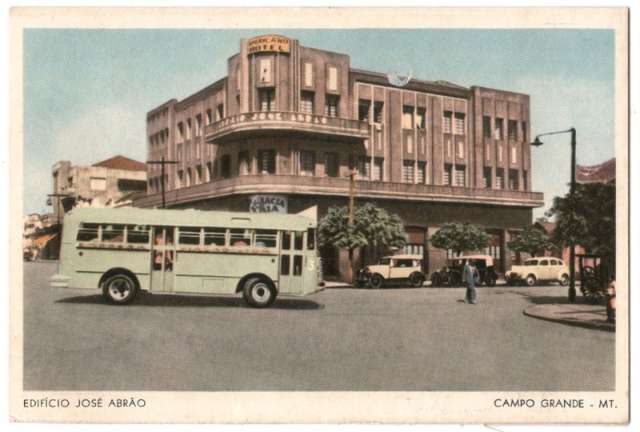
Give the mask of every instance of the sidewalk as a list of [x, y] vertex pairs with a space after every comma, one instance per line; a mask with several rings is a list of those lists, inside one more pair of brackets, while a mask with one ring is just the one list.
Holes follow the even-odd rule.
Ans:
[[524, 309], [523, 313], [528, 316], [541, 319], [570, 325], [615, 332], [615, 324], [607, 322], [606, 306], [598, 305], [566, 303], [533, 304]]

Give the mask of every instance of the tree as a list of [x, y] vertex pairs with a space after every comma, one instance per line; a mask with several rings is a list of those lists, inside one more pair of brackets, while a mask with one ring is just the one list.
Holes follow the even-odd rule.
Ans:
[[395, 214], [390, 214], [386, 210], [371, 203], [367, 203], [362, 206], [356, 207], [354, 214], [354, 224], [348, 225], [348, 209], [344, 207], [329, 207], [327, 214], [320, 220], [318, 227], [319, 241], [321, 245], [330, 245], [334, 247], [347, 250], [349, 254], [350, 279], [353, 279], [354, 255], [355, 250], [366, 246], [377, 247], [403, 247], [406, 242], [406, 235], [403, 221]]
[[432, 235], [430, 241], [434, 247], [447, 250], [451, 249], [458, 255], [465, 251], [478, 250], [487, 247], [489, 242], [489, 236], [483, 228], [477, 225], [465, 223], [444, 223], [437, 232]]
[[519, 253], [523, 252], [528, 253], [532, 256], [536, 256], [540, 252], [553, 247], [548, 235], [547, 235], [540, 230], [532, 226], [528, 226], [522, 231], [517, 234], [517, 236], [507, 243], [509, 249]]
[[573, 202], [570, 194], [560, 197], [555, 197], [551, 209], [545, 214], [549, 217], [555, 216], [556, 226], [551, 236], [551, 241], [561, 248], [570, 246], [572, 242], [583, 247], [589, 253], [597, 254], [603, 256], [603, 261], [611, 271], [615, 269], [616, 236], [615, 215], [616, 208], [615, 191], [615, 185], [600, 183], [592, 183], [588, 184], [576, 184]]

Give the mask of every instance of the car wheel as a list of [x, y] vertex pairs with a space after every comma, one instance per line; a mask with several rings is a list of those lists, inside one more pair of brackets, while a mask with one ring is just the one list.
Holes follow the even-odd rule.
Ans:
[[486, 285], [489, 287], [494, 287], [496, 284], [496, 278], [493, 276], [487, 276], [486, 281]]
[[257, 308], [264, 308], [270, 306], [275, 300], [276, 296], [276, 292], [272, 285], [265, 278], [251, 278], [244, 284], [243, 293], [243, 297], [246, 303], [251, 306]]
[[569, 283], [569, 275], [565, 274], [564, 274], [560, 277], [559, 282], [561, 286], [567, 286]]
[[449, 285], [452, 287], [460, 287], [462, 284], [462, 278], [460, 274], [455, 272], [452, 272], [449, 277]]
[[376, 274], [371, 275], [369, 279], [369, 286], [373, 288], [378, 288], [382, 287], [384, 280], [382, 276], [376, 273]]
[[109, 277], [103, 284], [103, 295], [108, 303], [121, 305], [130, 303], [136, 296], [138, 289], [137, 284], [133, 278], [124, 273], [118, 273]]
[[527, 276], [525, 280], [526, 285], [531, 287], [535, 285], [537, 281], [536, 277], [533, 275], [531, 274]]
[[415, 272], [410, 275], [409, 280], [410, 283], [412, 287], [418, 288], [423, 286], [425, 280], [424, 276], [420, 273], [419, 272]]

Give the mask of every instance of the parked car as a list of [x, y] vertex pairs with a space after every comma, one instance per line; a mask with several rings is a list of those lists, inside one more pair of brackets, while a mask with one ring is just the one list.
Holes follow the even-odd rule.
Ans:
[[477, 285], [495, 286], [497, 280], [499, 276], [494, 267], [493, 258], [488, 255], [468, 255], [449, 259], [446, 266], [440, 270], [433, 273], [430, 278], [432, 287], [447, 286], [455, 287], [462, 285], [462, 273], [465, 261], [469, 260], [471, 265], [476, 269], [475, 279]]
[[391, 282], [403, 283], [408, 283], [414, 287], [422, 287], [426, 279], [425, 275], [421, 269], [422, 256], [418, 255], [395, 255], [381, 258], [378, 264], [367, 266], [359, 271], [356, 279], [359, 287], [368, 286], [374, 288], [379, 288]]
[[539, 282], [559, 282], [563, 287], [569, 284], [569, 269], [561, 259], [552, 257], [533, 257], [524, 261], [523, 265], [519, 265], [513, 266], [505, 275], [506, 284], [515, 285], [524, 284], [532, 286]]

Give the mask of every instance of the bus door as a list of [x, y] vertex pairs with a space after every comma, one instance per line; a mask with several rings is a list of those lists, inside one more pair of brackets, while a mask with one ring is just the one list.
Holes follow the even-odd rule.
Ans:
[[284, 231], [282, 235], [279, 274], [279, 293], [292, 293], [294, 294], [303, 292], [303, 267], [304, 263], [303, 248], [303, 242], [304, 232]]
[[174, 267], [176, 256], [174, 236], [174, 228], [170, 227], [153, 227], [153, 236], [151, 256], [151, 283], [150, 292], [172, 292], [174, 285]]

